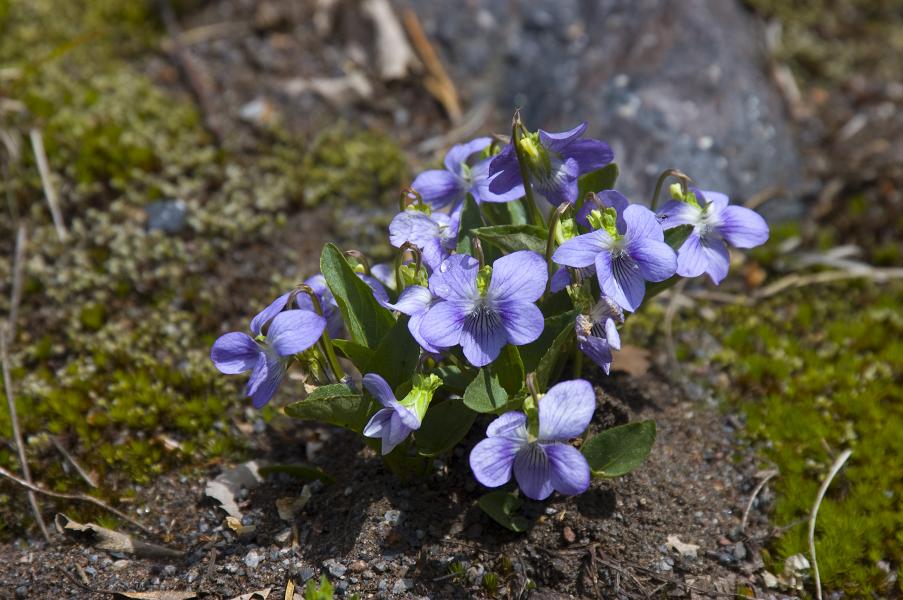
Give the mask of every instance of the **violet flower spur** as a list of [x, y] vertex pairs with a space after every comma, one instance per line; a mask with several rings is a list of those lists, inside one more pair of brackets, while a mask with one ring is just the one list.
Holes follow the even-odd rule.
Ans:
[[451, 255], [429, 279], [430, 291], [440, 299], [426, 313], [420, 326], [420, 335], [435, 348], [448, 348], [460, 345], [467, 360], [474, 366], [481, 367], [493, 362], [506, 344], [523, 345], [536, 340], [543, 330], [544, 317], [535, 303], [544, 293], [548, 276], [546, 264], [540, 255], [531, 251], [516, 251], [495, 261], [488, 281], [488, 269], [480, 269], [478, 261], [467, 255]]
[[613, 359], [612, 350], [620, 350], [621, 344], [616, 322], [623, 322], [623, 312], [612, 300], [603, 295], [593, 308], [589, 315], [579, 314], [575, 320], [575, 332], [579, 349], [598, 365], [608, 376]]
[[[253, 319], [251, 323], [251, 331], [256, 338], [242, 332], [229, 332], [218, 338], [211, 348], [210, 357], [217, 369], [224, 374], [238, 374], [251, 370], [251, 375], [245, 390], [245, 395], [251, 398], [254, 408], [261, 408], [269, 402], [281, 383], [291, 357], [312, 347], [321, 336], [326, 326], [326, 319], [312, 311], [295, 309], [282, 312], [288, 299], [287, 294], [278, 299]], [[261, 330], [269, 320], [269, 327], [264, 335]]]
[[613, 209], [607, 209], [604, 225], [601, 229], [576, 237], [563, 243], [554, 253], [553, 260], [559, 264], [582, 269], [594, 264], [602, 292], [611, 298], [624, 310], [636, 311], [645, 296], [645, 281], [662, 281], [672, 276], [676, 269], [676, 258], [673, 250], [664, 241], [663, 231], [654, 214], [648, 209], [639, 205], [630, 205], [623, 212], [625, 227], [624, 231], [617, 230]]
[[567, 441], [583, 434], [590, 422], [596, 406], [595, 392], [586, 380], [572, 380], [555, 384], [538, 402], [538, 431], [531, 433], [527, 417], [523, 412], [513, 411], [502, 414], [488, 426], [486, 439], [479, 442], [471, 451], [469, 462], [476, 479], [486, 487], [498, 487], [508, 482], [513, 474], [520, 488], [527, 497], [536, 500], [544, 500], [554, 491], [568, 495], [580, 494], [588, 489], [590, 482], [590, 468], [584, 456]]
[[433, 208], [438, 209], [451, 204], [452, 213], [464, 200], [469, 192], [478, 204], [482, 202], [508, 202], [524, 196], [523, 186], [510, 186], [503, 192], [497, 193], [490, 190], [490, 180], [489, 167], [492, 157], [482, 159], [472, 165], [468, 164], [468, 159], [484, 151], [491, 143], [491, 138], [481, 137], [466, 143], [453, 146], [446, 155], [444, 161], [445, 169], [428, 170], [419, 174], [412, 183], [411, 188], [420, 194], [421, 198]]
[[409, 208], [395, 216], [389, 226], [390, 242], [395, 248], [401, 248], [406, 242], [410, 242], [420, 249], [424, 261], [431, 271], [437, 269], [444, 259], [448, 257], [457, 244], [460, 216], [460, 211], [456, 211], [451, 215], [440, 213], [427, 214], [414, 208]]
[[687, 225], [693, 225], [693, 231], [678, 250], [677, 273], [685, 277], [695, 277], [705, 272], [717, 286], [725, 277], [729, 270], [730, 257], [725, 242], [737, 248], [750, 248], [763, 244], [769, 238], [769, 226], [759, 214], [745, 207], [729, 205], [729, 198], [721, 193], [693, 188], [684, 196], [676, 187], [672, 193], [680, 198], [668, 202], [658, 214], [664, 229]]
[[[534, 191], [556, 206], [564, 202], [576, 202], [578, 191], [578, 176], [598, 169], [613, 161], [614, 154], [607, 143], [593, 139], [580, 139], [587, 129], [587, 123], [583, 122], [572, 130], [559, 133], [550, 133], [541, 129], [536, 133], [528, 133], [518, 141], [518, 146], [528, 158], [527, 170], [530, 175], [530, 182]], [[498, 194], [504, 194], [517, 186], [523, 186], [517, 155], [513, 142], [509, 142], [498, 155], [493, 158], [489, 168], [489, 191]]]

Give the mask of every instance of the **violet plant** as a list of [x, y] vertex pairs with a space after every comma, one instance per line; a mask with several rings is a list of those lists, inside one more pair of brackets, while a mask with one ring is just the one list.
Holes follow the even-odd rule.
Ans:
[[[389, 242], [398, 249], [394, 263], [371, 266], [361, 254], [326, 244], [320, 258], [320, 272], [273, 302], [251, 321], [251, 334], [227, 333], [214, 343], [210, 357], [223, 374], [251, 373], [246, 393], [258, 409], [270, 401], [288, 368], [298, 368], [308, 384], [307, 396], [284, 407], [289, 416], [335, 424], [360, 434], [401, 478], [427, 472], [432, 458], [456, 447], [475, 426], [484, 431], [480, 415], [497, 415], [470, 453], [469, 463], [476, 480], [491, 490], [478, 504], [500, 524], [517, 531], [527, 526], [517, 514], [518, 493], [533, 500], [585, 492], [593, 477], [619, 476], [637, 467], [649, 455], [655, 436], [654, 422], [631, 423], [587, 436], [597, 402], [592, 385], [582, 377], [584, 367], [608, 374], [621, 346], [619, 325], [651, 298], [683, 278], [706, 274], [718, 285], [729, 271], [728, 245], [747, 249], [764, 243], [770, 234], [766, 222], [751, 210], [730, 204], [726, 195], [693, 187], [688, 176], [670, 169], [660, 177], [649, 207], [631, 202], [614, 189], [619, 168], [607, 143], [585, 137], [586, 123], [562, 133], [528, 132], [516, 114], [511, 136], [482, 137], [453, 147], [445, 157], [444, 168], [425, 171], [402, 193], [400, 211], [389, 226]], [[655, 213], [656, 199], [669, 176], [679, 181], [668, 188], [672, 199]]]

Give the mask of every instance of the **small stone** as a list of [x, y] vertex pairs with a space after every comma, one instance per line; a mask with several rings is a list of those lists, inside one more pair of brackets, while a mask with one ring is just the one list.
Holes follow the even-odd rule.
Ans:
[[333, 577], [339, 578], [344, 577], [347, 570], [347, 568], [339, 562], [334, 559], [330, 559], [323, 561], [323, 565]]
[[170, 577], [174, 576], [177, 572], [176, 566], [172, 565], [166, 565], [163, 570], [165, 575]]
[[124, 569], [130, 565], [130, 561], [125, 559], [120, 559], [113, 562], [112, 566], [111, 566], [114, 571], [119, 571]]
[[250, 569], [256, 569], [260, 562], [261, 562], [262, 558], [257, 552], [257, 551], [252, 549], [248, 552], [244, 558], [244, 564]]
[[373, 563], [372, 567], [378, 571], [378, 572], [382, 573], [386, 571], [387, 565], [385, 561], [384, 560], [380, 560]]
[[378, 591], [382, 592], [386, 591], [388, 586], [387, 581], [384, 577], [378, 581], [377, 587]]
[[662, 557], [653, 564], [653, 568], [658, 572], [667, 572], [672, 570], [673, 566], [673, 560], [668, 557]]
[[745, 559], [747, 555], [747, 551], [744, 544], [741, 542], [737, 542], [734, 546], [733, 550], [733, 554], [736, 560], [741, 561]]
[[147, 218], [147, 229], [150, 231], [159, 230], [165, 233], [172, 234], [178, 233], [185, 227], [187, 212], [187, 206], [185, 202], [179, 199], [168, 199], [150, 203], [144, 207]]
[[409, 579], [397, 579], [393, 586], [392, 592], [396, 594], [401, 594], [413, 588], [413, 581]]
[[466, 572], [466, 578], [468, 582], [472, 585], [479, 585], [485, 572], [484, 566], [477, 564], [479, 565], [474, 565], [468, 568]]
[[558, 512], [556, 508], [550, 507], [546, 507], [544, 511], [546, 515], [554, 515]]
[[88, 566], [84, 568], [84, 572], [92, 577], [96, 575], [97, 572], [95, 568], [89, 565], [90, 566]]
[[763, 583], [765, 587], [770, 589], [778, 587], [779, 582], [777, 577], [768, 571], [762, 571], [761, 576]]
[[400, 522], [402, 518], [402, 514], [400, 510], [393, 509], [386, 512], [384, 516], [384, 521], [390, 525], [396, 525]]
[[29, 590], [28, 586], [23, 585], [15, 588], [15, 596], [17, 600], [23, 600], [27, 598]]
[[299, 574], [301, 581], [305, 583], [309, 580], [316, 576], [316, 570], [308, 566], [305, 566], [300, 569]]
[[278, 543], [283, 545], [287, 544], [291, 541], [292, 535], [292, 529], [288, 528], [276, 534], [273, 539]]
[[357, 560], [352, 562], [350, 566], [351, 571], [355, 573], [360, 573], [366, 570], [367, 564], [362, 560]]
[[565, 542], [569, 544], [574, 543], [576, 536], [574, 532], [570, 526], [565, 526], [562, 532], [562, 536]]
[[334, 588], [337, 593], [343, 594], [348, 589], [349, 581], [341, 580], [334, 583]]

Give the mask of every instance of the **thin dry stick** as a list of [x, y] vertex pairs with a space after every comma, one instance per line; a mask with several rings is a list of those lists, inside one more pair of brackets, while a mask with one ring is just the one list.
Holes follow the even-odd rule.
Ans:
[[814, 537], [817, 514], [821, 503], [831, 482], [852, 454], [852, 450], [847, 449], [834, 462], [829, 472], [821, 486], [809, 517], [808, 542], [812, 563], [814, 578], [816, 586], [816, 599], [822, 600], [822, 592], [815, 547]]
[[[31, 475], [25, 452], [25, 448], [20, 430], [12, 387], [11, 372], [7, 344], [6, 331], [4, 327], [0, 326], [0, 365], [2, 365], [2, 371], [6, 396], [12, 425], [14, 441], [17, 448], [22, 471], [26, 482], [31, 484]], [[49, 533], [42, 517], [40, 506], [33, 491], [28, 491], [28, 498], [37, 523], [45, 540], [49, 543], [50, 539]]]
[[49, 436], [52, 443], [58, 451], [73, 467], [86, 483], [95, 488], [99, 486], [94, 479], [75, 459], [68, 451], [59, 439], [55, 436]]
[[779, 470], [770, 470], [765, 472], [763, 477], [756, 487], [753, 491], [745, 508], [742, 516], [741, 525], [741, 532], [745, 532], [748, 521], [748, 518], [754, 502], [758, 495], [767, 483], [770, 480], [779, 474]]
[[32, 491], [51, 497], [68, 500], [81, 501], [91, 503], [110, 512], [145, 532], [154, 535], [151, 530], [133, 518], [115, 508], [110, 506], [97, 498], [84, 494], [74, 494], [62, 493], [51, 491], [24, 480], [18, 477], [4, 468], [0, 466], [0, 475], [5, 477]]
[[37, 164], [45, 197], [47, 201], [58, 237], [60, 242], [65, 242], [68, 236], [60, 209], [57, 195], [51, 179], [51, 175], [43, 143], [43, 139], [40, 131], [36, 129], [31, 129], [29, 133], [30, 138]]
[[443, 106], [453, 123], [459, 122], [462, 116], [462, 108], [456, 88], [424, 30], [418, 17], [412, 9], [405, 9], [403, 16], [404, 25], [411, 40], [427, 70], [428, 74], [424, 82], [425, 86]]
[[8, 325], [8, 335], [10, 343], [14, 343], [16, 338], [16, 333], [18, 313], [18, 309], [21, 299], [24, 268], [25, 256], [25, 251], [27, 243], [27, 229], [24, 223], [21, 222], [17, 232], [13, 263], [12, 284]]

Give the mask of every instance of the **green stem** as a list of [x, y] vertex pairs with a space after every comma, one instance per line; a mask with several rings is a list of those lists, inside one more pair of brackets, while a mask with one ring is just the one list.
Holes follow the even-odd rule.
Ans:
[[687, 192], [689, 182], [692, 182], [691, 178], [682, 172], [676, 169], [667, 169], [658, 178], [653, 196], [651, 200], [651, 210], [655, 212], [659, 195], [664, 184], [668, 177], [674, 177], [680, 181], [683, 193]]
[[562, 214], [567, 211], [570, 206], [570, 203], [563, 203], [556, 208], [550, 217], [549, 228], [545, 256], [548, 268], [548, 273], [546, 291], [547, 294], [550, 289], [552, 278], [556, 271], [555, 264], [552, 260], [557, 230], [560, 220]]
[[578, 379], [582, 376], [583, 360], [583, 352], [578, 348], [580, 347], [575, 347], [574, 361], [573, 370], [573, 375], [574, 379]]
[[[328, 327], [324, 327], [321, 337], [324, 352], [335, 377], [337, 382], [342, 381], [346, 376], [340, 364], [328, 332]], [[308, 294], [311, 299], [315, 312], [321, 316], [324, 316], [321, 304], [315, 291], [309, 285], [303, 284], [299, 286], [297, 291], [302, 291]], [[294, 299], [290, 298], [289, 306]]]
[[532, 223], [541, 227], [545, 227], [545, 221], [535, 202], [532, 187], [530, 184], [529, 172], [527, 166], [527, 161], [518, 143], [521, 138], [523, 126], [520, 120], [520, 116], [519, 111], [516, 111], [513, 121], [511, 142], [514, 147], [524, 188], [525, 193], [523, 201], [528, 217]]

